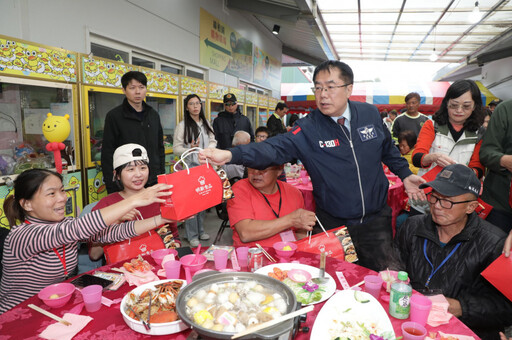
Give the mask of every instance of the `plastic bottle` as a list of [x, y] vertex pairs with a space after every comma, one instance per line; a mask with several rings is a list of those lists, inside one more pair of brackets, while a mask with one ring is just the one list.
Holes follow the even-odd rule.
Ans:
[[389, 314], [394, 317], [398, 319], [408, 319], [410, 312], [410, 300], [412, 293], [412, 289], [411, 285], [407, 282], [408, 276], [407, 272], [400, 271], [398, 274], [398, 281], [391, 284], [391, 289], [389, 307]]

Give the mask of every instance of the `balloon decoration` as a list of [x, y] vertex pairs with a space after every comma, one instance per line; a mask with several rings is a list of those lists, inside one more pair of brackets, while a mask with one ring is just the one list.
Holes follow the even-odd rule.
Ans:
[[43, 134], [49, 142], [46, 146], [46, 149], [53, 152], [56, 169], [58, 173], [62, 173], [62, 167], [61, 150], [65, 150], [65, 144], [63, 143], [69, 135], [71, 129], [69, 121], [69, 115], [67, 114], [63, 116], [53, 116], [52, 113], [48, 113], [42, 127]]

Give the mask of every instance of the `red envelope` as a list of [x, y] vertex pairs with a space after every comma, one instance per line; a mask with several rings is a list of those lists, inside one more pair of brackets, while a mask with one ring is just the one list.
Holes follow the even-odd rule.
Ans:
[[499, 257], [480, 274], [486, 279], [494, 286], [504, 295], [510, 300], [512, 301], [512, 257], [505, 257], [503, 254]]
[[211, 165], [203, 164], [203, 165], [164, 175], [158, 175], [158, 183], [164, 183], [174, 185], [171, 190], [173, 194], [163, 203], [160, 206], [162, 217], [174, 220], [182, 220], [221, 203], [223, 196], [223, 187], [221, 179]]

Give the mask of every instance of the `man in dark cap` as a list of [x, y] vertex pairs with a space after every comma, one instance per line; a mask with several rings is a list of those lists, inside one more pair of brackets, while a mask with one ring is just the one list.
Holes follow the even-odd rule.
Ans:
[[493, 100], [489, 103], [488, 107], [491, 112], [492, 113], [493, 113], [497, 105], [502, 102], [499, 98]]
[[235, 132], [240, 130], [245, 131], [251, 135], [251, 141], [254, 141], [254, 133], [249, 119], [241, 113], [238, 107], [236, 96], [231, 93], [227, 93], [223, 99], [225, 110], [219, 113], [217, 118], [213, 122], [213, 126], [217, 143], [217, 148], [226, 150], [232, 146], [232, 142]]
[[420, 188], [433, 188], [427, 196], [430, 207], [430, 214], [414, 216], [405, 221], [397, 233], [394, 245], [400, 269], [409, 272], [412, 288], [421, 291], [443, 294], [449, 302], [449, 312], [461, 320], [483, 339], [498, 339], [498, 332], [503, 330], [512, 320], [512, 303], [479, 274], [501, 254], [506, 234], [500, 229], [478, 217], [475, 212], [481, 185], [473, 170], [461, 164], [453, 164], [445, 167], [437, 176], [435, 180], [427, 183], [421, 184]]

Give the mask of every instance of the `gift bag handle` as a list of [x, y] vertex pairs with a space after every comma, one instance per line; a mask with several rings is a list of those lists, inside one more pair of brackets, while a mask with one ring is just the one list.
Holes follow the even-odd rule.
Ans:
[[[198, 154], [201, 149], [202, 151], [202, 148], [196, 147], [189, 149], [182, 154], [179, 160], [175, 163], [173, 167], [175, 173], [177, 171], [176, 167], [180, 162], [184, 164], [184, 165], [187, 170], [187, 174], [190, 174], [189, 166], [188, 165], [185, 161], [186, 157], [187, 157], [193, 154]], [[206, 164], [209, 169], [209, 164], [208, 160], [206, 160]]]
[[[144, 219], [141, 213], [139, 213], [141, 212], [137, 210], [137, 212], [136, 219], [138, 220], [142, 220]], [[128, 241], [128, 245], [132, 244], [131, 243], [131, 238], [129, 238]], [[149, 229], [148, 233], [150, 237], [151, 235], [151, 231]]]

